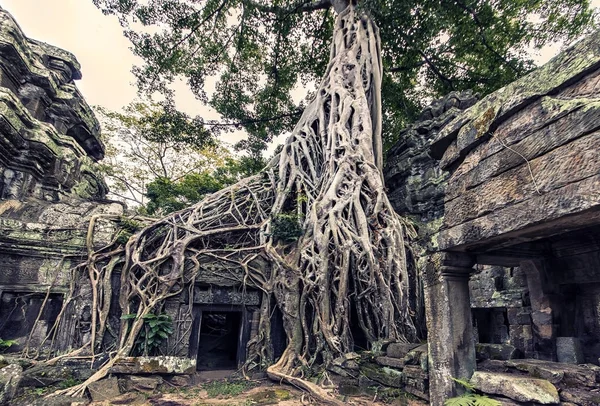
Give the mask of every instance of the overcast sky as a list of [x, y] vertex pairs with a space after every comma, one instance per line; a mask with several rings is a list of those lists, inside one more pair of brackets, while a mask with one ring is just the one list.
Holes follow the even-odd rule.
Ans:
[[[90, 105], [100, 105], [117, 111], [136, 97], [135, 80], [130, 67], [140, 62], [129, 49], [129, 42], [122, 34], [121, 28], [115, 16], [105, 16], [93, 5], [92, 0], [0, 0], [0, 5], [11, 13], [28, 37], [57, 46], [73, 53], [82, 65], [83, 79], [76, 83]], [[177, 93], [176, 102], [178, 108], [193, 116], [199, 115], [207, 119], [215, 119], [219, 117], [213, 110], [206, 107], [196, 100], [183, 82], [175, 86]], [[557, 46], [544, 50], [538, 61], [546, 61], [558, 51]], [[600, 5], [600, 0], [591, 0], [594, 6]], [[240, 135], [228, 138], [231, 143]]]

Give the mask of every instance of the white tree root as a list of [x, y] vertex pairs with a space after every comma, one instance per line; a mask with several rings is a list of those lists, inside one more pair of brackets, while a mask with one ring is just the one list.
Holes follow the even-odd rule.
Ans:
[[[272, 365], [266, 370], [272, 379], [283, 380], [306, 390], [324, 404], [341, 405], [332, 394], [305, 379], [338, 357], [354, 350], [353, 331], [359, 328], [369, 344], [381, 340], [414, 341], [417, 337], [408, 296], [416, 284], [407, 271], [404, 236], [407, 225], [394, 211], [386, 195], [381, 168], [381, 60], [378, 29], [367, 16], [358, 18], [351, 6], [337, 16], [330, 61], [315, 98], [307, 107], [280, 154], [260, 173], [207, 197], [192, 207], [173, 214], [147, 227], [130, 239], [123, 252], [98, 255], [89, 269], [95, 288], [102, 285], [114, 266], [122, 266], [120, 300], [121, 314], [137, 313], [138, 317], [131, 326], [122, 321], [117, 355], [91, 378], [63, 393], [80, 395], [88, 384], [106, 375], [115, 359], [130, 354], [144, 317], [167, 298], [178, 294], [197, 278], [210, 273], [217, 266], [222, 277], [231, 277], [241, 285], [263, 290], [259, 334], [248, 346], [248, 365]], [[270, 331], [271, 297], [281, 311], [288, 345], [280, 360], [273, 365]], [[297, 215], [304, 233], [295, 241], [284, 241], [276, 235], [275, 220], [284, 213]], [[99, 332], [104, 332], [106, 315], [98, 318]]]

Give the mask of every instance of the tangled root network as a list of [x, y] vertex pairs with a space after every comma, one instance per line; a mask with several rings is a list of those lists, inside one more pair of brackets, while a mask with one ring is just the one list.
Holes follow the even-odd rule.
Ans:
[[[120, 307], [123, 314], [137, 313], [138, 318], [128, 329], [123, 322], [117, 355], [90, 380], [104, 376], [114, 360], [131, 352], [144, 317], [168, 297], [179, 294], [204, 273], [218, 268], [222, 278], [231, 275], [239, 284], [263, 291], [258, 333], [249, 343], [247, 365], [271, 365], [267, 370], [270, 378], [289, 381], [310, 391], [325, 403], [337, 403], [322, 388], [302, 378], [338, 357], [354, 350], [353, 332], [360, 331], [363, 340], [372, 343], [382, 340], [411, 341], [417, 339], [409, 298], [416, 281], [408, 273], [404, 235], [408, 226], [394, 211], [386, 195], [382, 176], [381, 105], [380, 93], [382, 70], [378, 29], [369, 17], [359, 16], [349, 7], [337, 17], [329, 65], [315, 97], [306, 109], [280, 153], [258, 174], [209, 196], [195, 205], [155, 222], [130, 238], [124, 250], [106, 252], [89, 265], [93, 279], [102, 280], [117, 266], [121, 269]], [[281, 311], [288, 345], [282, 356], [273, 365], [270, 320], [274, 305]], [[282, 218], [298, 219], [301, 231], [295, 238], [282, 238], [276, 230]], [[96, 306], [96, 336], [100, 336], [106, 320], [107, 306]], [[89, 381], [71, 389], [70, 394], [81, 392]]]

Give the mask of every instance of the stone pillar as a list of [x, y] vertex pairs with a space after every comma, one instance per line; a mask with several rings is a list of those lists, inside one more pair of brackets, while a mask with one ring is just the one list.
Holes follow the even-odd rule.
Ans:
[[468, 281], [475, 261], [471, 256], [463, 253], [442, 252], [431, 255], [425, 268], [424, 282], [426, 315], [428, 335], [429, 357], [430, 403], [434, 406], [442, 406], [445, 400], [456, 395], [456, 385], [452, 378], [469, 379], [475, 370], [476, 362]]
[[534, 356], [537, 359], [553, 361], [557, 361], [556, 350], [556, 327], [554, 323], [555, 315], [553, 309], [553, 302], [556, 300], [554, 296], [553, 287], [545, 266], [542, 260], [529, 260], [520, 262], [520, 267], [526, 275], [531, 305], [531, 314]]

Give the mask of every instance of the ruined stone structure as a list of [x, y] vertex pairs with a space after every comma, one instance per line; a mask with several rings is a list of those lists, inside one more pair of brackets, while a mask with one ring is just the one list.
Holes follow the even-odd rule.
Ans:
[[[389, 151], [385, 172], [386, 183], [396, 210], [413, 221], [419, 236], [413, 251], [423, 280], [428, 345], [385, 343], [380, 354], [367, 360], [354, 353], [335, 360], [328, 368], [352, 384], [380, 384], [402, 389], [438, 405], [458, 391], [452, 378], [472, 378], [478, 389], [504, 398], [504, 403], [540, 401], [596, 405], [600, 388], [600, 154], [600, 32], [567, 50], [530, 75], [478, 101], [471, 92], [453, 93], [424, 110], [419, 121], [400, 133], [400, 142]], [[16, 351], [28, 344], [33, 347], [74, 348], [89, 340], [91, 303], [87, 273], [72, 270], [92, 249], [105, 245], [115, 237], [124, 207], [106, 199], [107, 187], [94, 170], [94, 162], [104, 157], [97, 120], [73, 83], [82, 76], [73, 54], [25, 37], [13, 18], [0, 8], [0, 301], [0, 338], [17, 340]], [[235, 368], [245, 360], [247, 343], [258, 334], [258, 315], [263, 294], [243, 284], [244, 273], [206, 265], [192, 287], [166, 301], [163, 311], [174, 319], [174, 332], [162, 350], [176, 357], [160, 367], [171, 374], [177, 368], [188, 374], [192, 369]], [[272, 313], [271, 336], [275, 358], [285, 346], [281, 314]], [[157, 360], [127, 359], [111, 372], [118, 374], [136, 373]], [[526, 382], [543, 392], [543, 397], [532, 399], [515, 389]], [[65, 323], [53, 332], [52, 327], [66, 300], [70, 303]], [[109, 322], [116, 327], [121, 316], [115, 303]], [[111, 299], [118, 301], [118, 272]]]
[[[542, 360], [587, 364], [592, 377], [588, 381], [588, 388], [597, 387], [598, 381], [594, 376], [600, 355], [600, 287], [600, 151], [598, 147], [600, 123], [600, 32], [567, 50], [531, 74], [488, 96], [462, 112], [461, 106], [473, 104], [469, 93], [451, 95], [424, 112], [421, 122], [411, 127], [390, 153], [385, 174], [397, 211], [414, 219], [419, 230], [420, 264], [424, 284], [429, 350], [429, 376], [431, 404], [438, 405], [457, 392], [452, 377], [470, 378], [476, 368], [476, 341], [479, 358], [530, 358], [536, 361], [521, 364], [521, 370], [531, 371], [543, 364], [544, 371], [570, 370], [567, 364], [551, 367]], [[475, 379], [483, 389], [496, 387], [479, 372]], [[575, 402], [567, 389], [561, 389], [561, 401]], [[575, 404], [597, 404], [587, 398]], [[552, 382], [560, 388], [562, 378]], [[510, 370], [510, 365], [503, 364], [502, 371]]]
[[[108, 244], [118, 230], [123, 209], [122, 204], [106, 200], [107, 186], [94, 170], [94, 163], [104, 157], [104, 147], [99, 137], [99, 123], [73, 82], [81, 77], [80, 66], [73, 55], [59, 48], [27, 38], [10, 14], [0, 8], [0, 265], [0, 339], [17, 341], [10, 351], [22, 350], [28, 340], [31, 347], [44, 346], [59, 350], [79, 347], [89, 339], [92, 304], [88, 271], [71, 269], [86, 258], [88, 233], [93, 237], [92, 246], [96, 249]], [[257, 333], [256, 314], [262, 296], [250, 288], [241, 293], [243, 274], [223, 276], [222, 269], [207, 267], [192, 290], [168, 300], [163, 311], [174, 320], [174, 333], [165, 344], [164, 353], [198, 360], [198, 368], [237, 368], [245, 359], [246, 342]], [[109, 324], [118, 332], [120, 320], [118, 301], [119, 274], [115, 273]], [[52, 326], [66, 300], [72, 302], [58, 331], [52, 331]], [[43, 340], [49, 332], [54, 340]]]
[[[120, 204], [106, 200], [107, 188], [102, 178], [97, 175], [92, 165], [104, 156], [104, 148], [99, 138], [99, 124], [73, 82], [81, 77], [80, 66], [74, 56], [65, 51], [47, 44], [26, 38], [18, 25], [8, 13], [0, 8], [0, 313], [0, 338], [15, 339], [20, 343], [12, 348], [20, 350], [31, 334], [30, 346], [39, 345], [50, 329], [69, 291], [74, 277], [69, 271], [73, 264], [80, 262], [87, 252], [86, 239], [90, 218], [101, 216], [118, 216], [124, 211]], [[80, 341], [79, 332], [74, 329], [75, 324], [89, 323], [89, 310], [82, 306], [79, 320], [55, 334], [57, 347], [66, 348]], [[100, 218], [94, 230], [94, 246], [99, 247], [109, 242], [115, 229], [113, 225]], [[40, 318], [35, 331], [31, 332], [38, 313]], [[43, 301], [47, 301], [44, 312], [39, 314]]]

